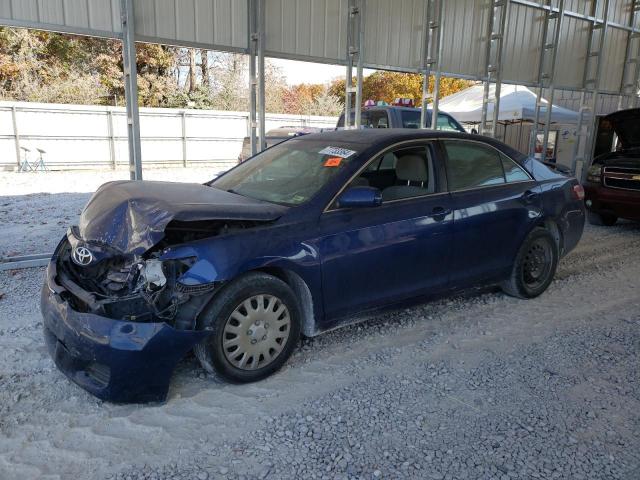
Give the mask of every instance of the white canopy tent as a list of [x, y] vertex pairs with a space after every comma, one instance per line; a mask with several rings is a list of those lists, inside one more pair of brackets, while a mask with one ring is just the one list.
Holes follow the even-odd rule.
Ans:
[[[498, 121], [506, 123], [529, 122], [535, 122], [536, 94], [524, 86], [512, 85], [502, 85], [500, 92], [499, 112]], [[482, 118], [482, 111], [484, 91], [484, 85], [475, 85], [457, 93], [440, 99], [439, 108], [455, 117], [460, 123], [480, 123]], [[551, 113], [551, 123], [566, 124], [577, 124], [579, 115], [577, 112], [558, 106], [553, 105]], [[545, 105], [540, 107], [540, 123], [544, 122], [548, 101], [541, 99]], [[487, 104], [488, 116], [493, 116], [493, 103]], [[490, 97], [494, 95], [495, 86], [491, 85]]]

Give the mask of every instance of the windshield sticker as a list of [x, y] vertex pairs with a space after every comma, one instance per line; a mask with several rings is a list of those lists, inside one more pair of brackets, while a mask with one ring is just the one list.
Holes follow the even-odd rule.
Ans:
[[348, 149], [330, 146], [329, 146], [318, 152], [321, 154], [335, 156], [333, 157], [347, 158], [355, 154], [356, 152]]
[[339, 157], [330, 157], [325, 161], [324, 166], [327, 167], [338, 167], [341, 163], [343, 158]]

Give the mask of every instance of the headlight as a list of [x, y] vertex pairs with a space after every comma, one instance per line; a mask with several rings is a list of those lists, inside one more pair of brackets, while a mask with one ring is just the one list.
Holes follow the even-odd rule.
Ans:
[[145, 284], [148, 290], [153, 290], [164, 286], [167, 280], [163, 270], [163, 262], [156, 259], [150, 259], [143, 262], [142, 274], [145, 280]]
[[588, 181], [596, 183], [600, 183], [601, 179], [601, 174], [602, 166], [598, 164], [595, 164], [590, 166], [588, 170], [587, 179]]

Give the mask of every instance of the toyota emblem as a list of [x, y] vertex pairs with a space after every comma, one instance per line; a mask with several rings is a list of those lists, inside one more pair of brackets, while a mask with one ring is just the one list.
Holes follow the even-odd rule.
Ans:
[[72, 257], [75, 263], [79, 265], [84, 266], [89, 265], [93, 260], [93, 255], [90, 250], [83, 246], [79, 246], [74, 249], [72, 253]]

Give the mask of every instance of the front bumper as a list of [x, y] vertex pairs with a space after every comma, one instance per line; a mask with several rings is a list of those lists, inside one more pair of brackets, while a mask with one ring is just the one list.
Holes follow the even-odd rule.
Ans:
[[100, 399], [116, 402], [136, 402], [165, 401], [172, 373], [179, 360], [210, 332], [203, 331], [177, 330], [165, 323], [142, 323], [116, 320], [98, 315], [75, 311], [64, 297], [69, 293], [55, 281], [55, 256], [48, 268], [45, 282], [41, 294], [41, 308], [45, 341], [49, 352], [58, 368], [71, 380]]
[[633, 220], [640, 220], [640, 191], [627, 190], [604, 187], [603, 185], [589, 182], [584, 184], [585, 194], [585, 203], [588, 204], [587, 208], [594, 213], [612, 214], [618, 217]]

